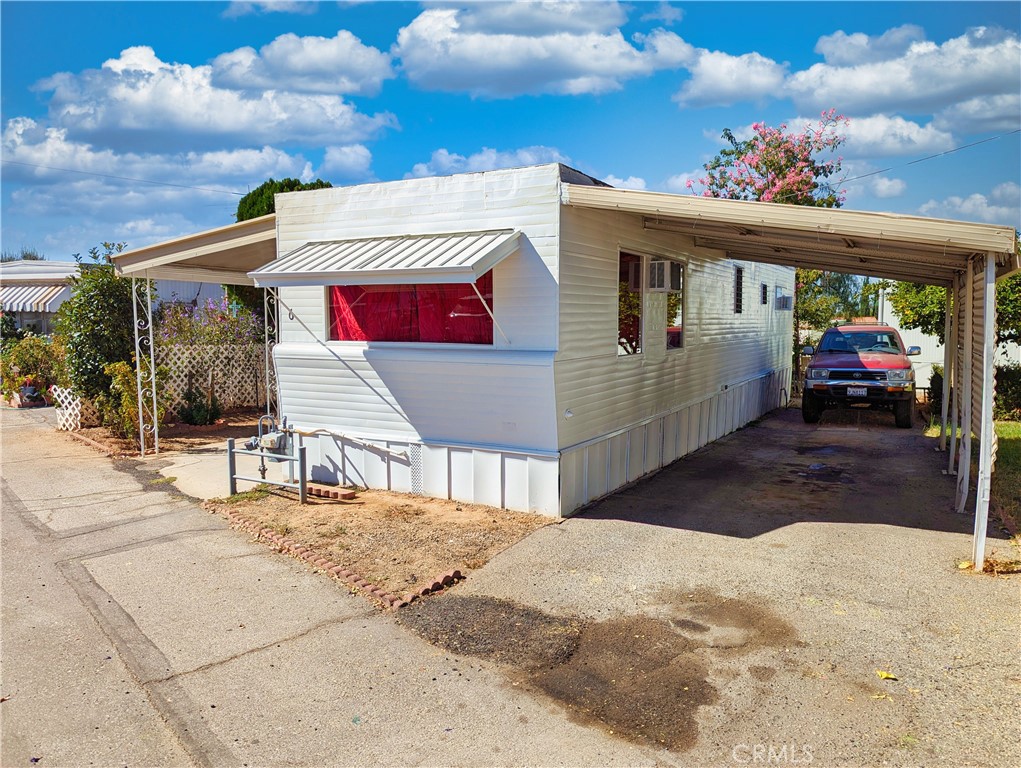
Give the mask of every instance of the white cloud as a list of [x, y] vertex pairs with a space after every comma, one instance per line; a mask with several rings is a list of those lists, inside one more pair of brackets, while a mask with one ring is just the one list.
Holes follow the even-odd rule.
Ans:
[[965, 197], [957, 196], [950, 196], [941, 201], [930, 200], [920, 207], [919, 212], [923, 215], [956, 220], [967, 220], [1009, 225], [1017, 227], [1021, 224], [1021, 186], [1012, 182], [1007, 182], [997, 186], [987, 195], [975, 192]]
[[640, 177], [630, 176], [625, 179], [613, 175], [609, 175], [601, 179], [614, 187], [623, 189], [644, 190], [647, 188], [646, 181]]
[[213, 60], [211, 83], [214, 87], [252, 91], [268, 89], [327, 94], [377, 94], [384, 80], [394, 77], [390, 55], [363, 43], [348, 30], [341, 30], [332, 38], [313, 36], [301, 37], [290, 33], [279, 36], [256, 52], [255, 48], [243, 47], [218, 56]]
[[[620, 89], [624, 80], [653, 73], [657, 69], [676, 68], [692, 58], [694, 49], [673, 33], [659, 29], [635, 39], [643, 47], [638, 49], [625, 40], [619, 29], [608, 29], [601, 3], [586, 3], [578, 12], [564, 16], [561, 4], [551, 5], [552, 17], [545, 4], [531, 4], [532, 11], [542, 5], [543, 23], [531, 25], [541, 30], [524, 33], [522, 25], [493, 29], [493, 14], [511, 12], [505, 7], [482, 3], [465, 9], [429, 8], [400, 30], [392, 53], [401, 59], [404, 73], [414, 85], [428, 90], [465, 91], [475, 96], [508, 97], [524, 94], [596, 94]], [[546, 22], [561, 21], [561, 27]]]
[[954, 145], [954, 137], [949, 133], [938, 129], [931, 124], [923, 126], [898, 116], [881, 114], [851, 119], [849, 126], [841, 131], [847, 136], [847, 142], [843, 150], [850, 157], [875, 157], [933, 153], [951, 149]]
[[405, 178], [439, 176], [467, 172], [475, 172], [505, 168], [511, 168], [553, 162], [570, 163], [570, 159], [555, 148], [542, 146], [531, 146], [509, 151], [500, 151], [486, 147], [474, 154], [465, 156], [449, 152], [445, 147], [433, 152], [429, 162], [415, 164]]
[[814, 111], [837, 105], [846, 113], [900, 112], [945, 109], [959, 102], [971, 99], [1018, 93], [1021, 89], [1021, 45], [1017, 33], [993, 28], [979, 27], [939, 45], [931, 42], [913, 42], [900, 57], [879, 61], [869, 61], [847, 66], [816, 64], [789, 77], [786, 90], [799, 108]]
[[263, 14], [276, 12], [283, 13], [311, 14], [316, 12], [317, 2], [305, 1], [281, 0], [254, 0], [248, 1], [232, 0], [222, 15], [225, 18], [235, 18], [252, 14]]
[[[3, 182], [10, 196], [3, 212], [3, 240], [15, 242], [47, 233], [41, 242], [31, 242], [48, 255], [61, 258], [84, 251], [101, 240], [127, 240], [133, 247], [231, 222], [240, 196], [269, 177], [313, 177], [307, 159], [270, 147], [205, 152], [155, 153], [119, 153], [68, 139], [65, 130], [42, 126], [27, 118], [17, 118], [6, 123], [0, 142], [4, 159]], [[77, 224], [67, 225], [69, 212], [73, 212]]]
[[65, 129], [42, 126], [27, 117], [9, 120], [4, 129], [1, 142], [5, 161], [11, 162], [11, 168], [5, 168], [5, 180], [55, 182], [66, 177], [65, 171], [126, 177], [154, 182], [167, 182], [196, 187], [213, 185], [221, 189], [237, 190], [237, 185], [274, 176], [292, 176], [298, 174], [307, 161], [302, 157], [269, 147], [169, 154], [147, 153], [117, 153], [109, 149], [97, 149], [87, 143], [70, 140]]
[[586, 0], [522, 0], [518, 2], [486, 2], [473, 4], [469, 10], [462, 4], [451, 4], [447, 10], [460, 10], [459, 18], [462, 30], [470, 32], [527, 36], [546, 35], [561, 32], [575, 33], [606, 32], [614, 29], [626, 22], [625, 9], [617, 2], [590, 2]]
[[902, 195], [906, 190], [907, 186], [905, 182], [901, 179], [877, 176], [869, 180], [868, 185], [873, 195], [878, 198], [884, 199], [898, 197]]
[[653, 10], [645, 13], [640, 17], [642, 21], [660, 21], [670, 26], [683, 18], [683, 11], [671, 5], [667, 2], [660, 2]]
[[318, 171], [318, 176], [344, 180], [359, 179], [365, 179], [371, 176], [372, 153], [362, 144], [344, 146], [330, 146], [326, 148], [323, 162]]
[[908, 51], [912, 44], [926, 40], [924, 29], [915, 25], [906, 24], [889, 30], [877, 37], [869, 36], [862, 33], [848, 34], [841, 30], [831, 35], [821, 37], [816, 44], [815, 51], [823, 56], [827, 64], [835, 66], [852, 66], [863, 63], [889, 60], [900, 57]]
[[688, 187], [688, 181], [697, 183], [698, 179], [705, 175], [704, 169], [700, 169], [683, 172], [669, 177], [665, 182], [663, 186], [665, 191], [673, 193], [684, 194], [692, 192]]
[[1021, 93], [1007, 93], [1001, 95], [977, 97], [960, 102], [937, 112], [932, 123], [938, 128], [959, 133], [971, 133], [1015, 130], [1021, 123]]
[[740, 101], [760, 99], [771, 96], [776, 97], [782, 95], [784, 80], [787, 74], [788, 64], [780, 64], [755, 52], [734, 56], [722, 51], [699, 51], [696, 61], [690, 67], [691, 77], [674, 97], [675, 101], [684, 106], [728, 106]]
[[397, 123], [392, 114], [363, 115], [339, 96], [270, 90], [248, 96], [236, 90], [215, 87], [211, 82], [212, 67], [162, 62], [148, 46], [125, 49], [119, 58], [106, 61], [100, 70], [87, 70], [79, 74], [61, 73], [41, 82], [36, 89], [54, 91], [49, 105], [51, 122], [75, 138], [84, 138], [94, 143], [135, 150], [222, 145], [226, 141], [260, 144], [280, 141], [326, 143], [361, 141]]

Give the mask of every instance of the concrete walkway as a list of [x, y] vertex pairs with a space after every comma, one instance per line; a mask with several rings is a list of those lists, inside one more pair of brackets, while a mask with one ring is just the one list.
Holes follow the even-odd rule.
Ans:
[[654, 765], [665, 754], [625, 743], [596, 729], [573, 724], [554, 705], [521, 692], [492, 666], [449, 656], [422, 641], [331, 580], [228, 529], [223, 520], [129, 471], [134, 462], [114, 462], [52, 430], [52, 410], [0, 411], [2, 516], [2, 743], [0, 765], [40, 766], [131, 765]]

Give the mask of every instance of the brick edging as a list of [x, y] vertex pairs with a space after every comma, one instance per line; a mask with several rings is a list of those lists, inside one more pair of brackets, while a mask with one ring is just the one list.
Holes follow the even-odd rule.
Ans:
[[394, 595], [371, 583], [352, 571], [337, 564], [308, 548], [265, 527], [260, 526], [237, 513], [229, 511], [225, 513], [229, 524], [233, 527], [249, 533], [260, 539], [270, 542], [277, 551], [297, 558], [341, 581], [346, 582], [351, 589], [368, 598], [373, 599], [389, 609], [396, 611], [429, 594], [440, 591], [465, 578], [464, 573], [458, 569], [445, 572], [425, 586], [401, 596]]

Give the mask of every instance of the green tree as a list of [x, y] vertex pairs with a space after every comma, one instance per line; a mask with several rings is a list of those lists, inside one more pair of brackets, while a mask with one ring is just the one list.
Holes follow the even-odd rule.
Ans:
[[61, 305], [56, 318], [56, 333], [65, 348], [67, 373], [74, 391], [90, 400], [109, 393], [112, 379], [105, 367], [118, 362], [132, 363], [134, 348], [133, 298], [131, 280], [117, 275], [109, 257], [124, 250], [126, 243], [104, 243], [89, 250], [88, 261], [78, 254], [73, 255], [78, 264], [78, 273], [71, 278], [72, 288], [71, 297]]
[[286, 178], [278, 181], [271, 178], [241, 198], [236, 211], [236, 221], [240, 222], [275, 212], [275, 194], [280, 193], [333, 187], [330, 182], [317, 179], [313, 182], [305, 183], [293, 178]]
[[25, 261], [30, 261], [45, 260], [45, 256], [33, 248], [22, 247], [17, 251], [3, 251], [0, 255], [0, 262]]
[[[945, 287], [901, 282], [894, 284], [886, 296], [902, 327], [921, 330], [925, 334], [937, 337], [944, 344], [944, 322], [946, 303], [946, 291]], [[996, 291], [997, 301], [997, 343], [1015, 342], [1021, 344], [1021, 272], [997, 283]]]
[[[291, 178], [276, 180], [270, 178], [240, 199], [235, 215], [237, 223], [275, 212], [275, 195], [278, 193], [327, 188], [333, 187], [330, 182], [319, 179], [309, 183], [304, 183], [297, 179]], [[261, 316], [263, 312], [262, 290], [251, 286], [225, 285], [226, 294], [230, 301], [240, 304]]]

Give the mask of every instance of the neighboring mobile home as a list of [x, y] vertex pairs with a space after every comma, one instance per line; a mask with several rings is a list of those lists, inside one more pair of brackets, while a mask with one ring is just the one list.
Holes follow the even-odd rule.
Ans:
[[[0, 263], [0, 311], [12, 313], [17, 329], [43, 335], [53, 332], [53, 320], [60, 306], [70, 297], [72, 289], [71, 278], [78, 273], [78, 264], [74, 262], [41, 260], [15, 260]], [[221, 285], [173, 280], [160, 280], [155, 283], [156, 295], [160, 301], [179, 301], [195, 305], [208, 299], [219, 299], [225, 294]]]
[[694, 236], [655, 230], [642, 215], [572, 206], [566, 198], [567, 186], [607, 186], [559, 163], [534, 167], [281, 194], [276, 197], [276, 260], [251, 273], [257, 285], [279, 289], [281, 336], [273, 351], [282, 415], [306, 436], [312, 480], [396, 490], [562, 516], [738, 428], [785, 402], [790, 378], [794, 268], [731, 260], [723, 251], [696, 246]]

